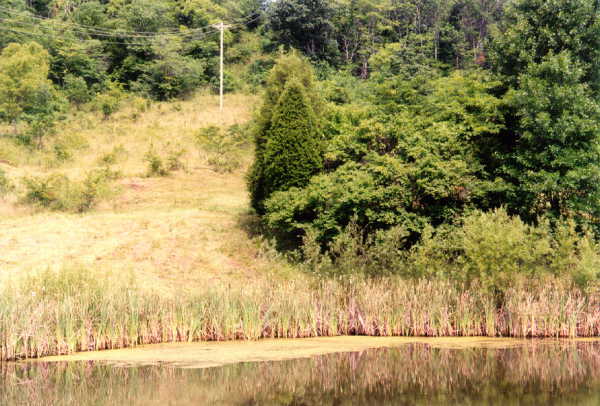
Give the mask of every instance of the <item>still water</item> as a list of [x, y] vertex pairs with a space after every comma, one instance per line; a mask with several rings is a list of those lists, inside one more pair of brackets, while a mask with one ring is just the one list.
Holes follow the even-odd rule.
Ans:
[[288, 361], [240, 363], [219, 367], [196, 369], [179, 368], [171, 365], [155, 366], [119, 366], [89, 362], [44, 364], [36, 363], [0, 365], [0, 404], [7, 405], [284, 405], [554, 405], [600, 405], [600, 342], [558, 342], [542, 341], [511, 348], [469, 348], [465, 349], [435, 348], [426, 344], [413, 344], [392, 348], [367, 350], [359, 352], [333, 354]]

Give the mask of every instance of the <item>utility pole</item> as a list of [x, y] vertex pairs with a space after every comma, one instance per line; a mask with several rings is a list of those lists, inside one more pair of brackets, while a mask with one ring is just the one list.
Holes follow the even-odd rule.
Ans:
[[223, 71], [224, 63], [224, 30], [225, 26], [222, 20], [219, 25], [220, 33], [220, 112], [223, 113], [223, 89], [224, 75]]
[[219, 90], [220, 98], [220, 112], [222, 113], [224, 104], [223, 100], [224, 86], [224, 30], [230, 26], [226, 25], [221, 21], [220, 23], [212, 26], [219, 29], [220, 33], [220, 92]]

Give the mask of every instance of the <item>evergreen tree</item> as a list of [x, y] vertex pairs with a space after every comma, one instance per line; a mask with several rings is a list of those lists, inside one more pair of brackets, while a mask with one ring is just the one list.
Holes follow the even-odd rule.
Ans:
[[275, 191], [287, 190], [291, 187], [304, 187], [312, 176], [322, 167], [321, 146], [314, 113], [304, 93], [303, 87], [297, 80], [293, 79], [287, 83], [286, 87], [273, 113], [273, 119], [263, 157], [265, 188], [266, 198]]
[[264, 183], [265, 179], [263, 172], [265, 166], [264, 153], [272, 123], [275, 109], [289, 80], [293, 78], [302, 86], [303, 92], [312, 111], [316, 126], [320, 129], [320, 122], [319, 118], [323, 110], [323, 103], [315, 86], [314, 74], [310, 63], [294, 54], [279, 56], [277, 63], [270, 73], [266, 86], [263, 104], [256, 118], [256, 125], [254, 137], [255, 145], [255, 160], [248, 176], [248, 183], [251, 196], [251, 203], [257, 212], [262, 213], [262, 201], [266, 198], [267, 194]]

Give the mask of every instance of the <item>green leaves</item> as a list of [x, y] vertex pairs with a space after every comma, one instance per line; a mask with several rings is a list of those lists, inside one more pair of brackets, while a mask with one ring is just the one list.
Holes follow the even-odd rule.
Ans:
[[505, 166], [505, 170], [514, 183], [516, 201], [510, 203], [512, 208], [528, 220], [549, 212], [554, 217], [564, 216], [575, 217], [597, 216], [600, 197], [600, 131], [597, 126], [600, 119], [600, 107], [592, 97], [590, 89], [583, 81], [583, 70], [578, 62], [572, 60], [570, 53], [564, 51], [556, 55], [550, 54], [537, 63], [530, 64], [526, 72], [519, 76], [519, 88], [508, 93], [507, 100], [517, 112], [519, 121], [516, 127], [517, 139], [514, 149]]
[[369, 231], [401, 224], [408, 230], [415, 232], [424, 226], [425, 219], [408, 211], [411, 204], [411, 196], [408, 186], [407, 168], [394, 158], [373, 155], [364, 165], [349, 162], [330, 174], [323, 174], [312, 178], [308, 186], [302, 189], [294, 188], [284, 192], [275, 192], [265, 205], [267, 213], [265, 218], [270, 227], [297, 235], [310, 230], [319, 242], [328, 242], [353, 220], [359, 226]]
[[0, 119], [14, 125], [16, 136], [18, 120], [23, 120], [29, 123], [40, 146], [42, 136], [51, 129], [55, 118], [55, 113], [61, 108], [60, 99], [52, 84], [48, 79], [49, 65], [49, 55], [38, 43], [32, 42], [24, 45], [13, 43], [8, 45], [0, 55]]
[[353, 110], [351, 106], [339, 106], [334, 109], [327, 127], [331, 132], [325, 156], [329, 173], [313, 177], [306, 188], [293, 188], [286, 192], [274, 193], [265, 205], [267, 222], [275, 229], [297, 235], [306, 232], [316, 237], [319, 242], [327, 244], [352, 221], [367, 233], [396, 226], [403, 227], [414, 242], [427, 225], [451, 224], [466, 212], [475, 208], [486, 208], [494, 205], [492, 194], [505, 187], [502, 182], [491, 177], [482, 161], [490, 138], [497, 137], [503, 127], [501, 111], [502, 101], [490, 93], [499, 85], [483, 72], [459, 72], [444, 78], [437, 78], [424, 85], [419, 79], [401, 84], [404, 104], [381, 101], [385, 106], [385, 113], [374, 107]]
[[37, 43], [32, 42], [26, 45], [22, 45], [14, 43], [7, 46], [0, 56], [0, 113], [6, 122], [13, 122], [19, 119], [22, 115], [40, 107], [37, 102], [49, 92], [51, 85], [47, 78], [49, 69], [47, 52]]
[[485, 289], [499, 293], [506, 292], [518, 279], [539, 280], [549, 276], [563, 277], [583, 287], [587, 282], [596, 278], [599, 260], [597, 241], [589, 233], [579, 234], [573, 221], [560, 221], [552, 227], [549, 222], [543, 221], [534, 226], [524, 222], [517, 216], [511, 216], [502, 208], [486, 213], [477, 211], [465, 217], [459, 227], [448, 230], [439, 229], [434, 233], [430, 231], [426, 232], [420, 244], [411, 250], [408, 264], [413, 264], [415, 276], [443, 276], [465, 283], [479, 282]]
[[251, 196], [252, 205], [259, 213], [263, 213], [263, 202], [273, 191], [288, 187], [305, 185], [309, 177], [318, 171], [322, 164], [321, 125], [319, 114], [323, 111], [323, 102], [315, 87], [313, 70], [308, 62], [293, 53], [279, 58], [268, 79], [262, 107], [256, 118], [255, 141], [255, 161], [248, 176], [248, 183]]
[[333, 39], [333, 28], [332, 21], [334, 10], [328, 0], [281, 0], [271, 4], [270, 26], [275, 36], [281, 44], [304, 51], [307, 55], [317, 58], [327, 59], [337, 54], [337, 45]]
[[600, 132], [597, 128], [600, 117], [600, 23], [598, 19], [598, 3], [594, 0], [518, 0], [509, 7], [503, 33], [495, 37], [491, 58], [492, 66], [501, 76], [506, 93], [505, 98], [507, 123], [496, 149], [497, 165], [488, 167], [490, 171], [506, 180], [510, 187], [498, 195], [512, 213], [518, 213], [525, 221], [534, 222], [539, 216], [548, 215], [555, 218], [572, 217], [580, 223], [598, 223], [600, 196]]

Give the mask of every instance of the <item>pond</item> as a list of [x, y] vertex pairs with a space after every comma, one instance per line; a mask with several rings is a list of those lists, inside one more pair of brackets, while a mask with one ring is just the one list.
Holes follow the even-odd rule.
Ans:
[[600, 341], [557, 341], [545, 340], [521, 342], [517, 345], [495, 346], [432, 345], [424, 341], [404, 344], [390, 348], [377, 348], [312, 356], [304, 358], [273, 361], [228, 363], [221, 366], [198, 368], [190, 364], [143, 364], [96, 361], [18, 363], [0, 365], [0, 404], [55, 405], [206, 405], [436, 405], [596, 405], [600, 404]]

